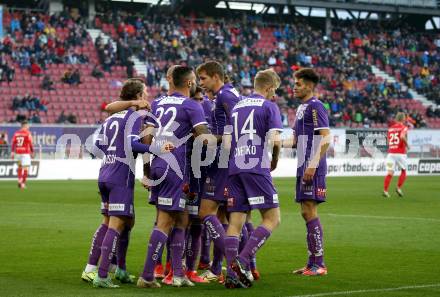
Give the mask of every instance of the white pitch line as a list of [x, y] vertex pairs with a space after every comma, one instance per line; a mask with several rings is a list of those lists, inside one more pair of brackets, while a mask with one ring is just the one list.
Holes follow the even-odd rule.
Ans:
[[393, 220], [416, 220], [425, 221], [440, 222], [440, 219], [430, 218], [410, 217], [404, 217], [384, 216], [364, 215], [344, 214], [324, 213], [323, 215], [333, 216], [338, 217], [343, 217], [362, 218], [382, 219]]
[[419, 285], [411, 286], [407, 286], [390, 288], [376, 289], [372, 289], [356, 290], [348, 291], [330, 292], [314, 294], [289, 296], [287, 297], [317, 297], [328, 296], [347, 295], [363, 293], [387, 292], [392, 291], [406, 290], [415, 289], [419, 289], [436, 287], [440, 287], [440, 283], [436, 284]]

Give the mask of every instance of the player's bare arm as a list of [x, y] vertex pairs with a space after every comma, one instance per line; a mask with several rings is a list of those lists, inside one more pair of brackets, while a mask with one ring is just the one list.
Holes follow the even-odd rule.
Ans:
[[319, 135], [321, 138], [316, 154], [315, 154], [310, 162], [308, 167], [305, 171], [303, 177], [304, 181], [310, 181], [312, 180], [318, 166], [320, 160], [326, 153], [329, 147], [331, 142], [331, 138], [330, 129], [320, 129], [319, 131]]
[[[153, 138], [154, 126], [152, 125], [147, 125], [145, 129], [142, 133], [143, 137], [141, 138], [141, 142], [144, 144], [151, 146], [154, 136]], [[146, 178], [149, 179], [150, 175], [150, 170], [151, 166], [150, 161], [150, 154], [145, 154], [143, 157], [143, 163], [144, 163], [143, 167], [143, 171], [144, 179]], [[145, 188], [149, 190], [150, 188], [143, 180], [143, 185]]]
[[293, 132], [287, 139], [281, 140], [283, 149], [284, 148], [296, 148], [297, 144], [297, 140], [295, 135]]
[[116, 101], [109, 104], [105, 107], [105, 111], [111, 114], [113, 114], [133, 107], [137, 110], [143, 109], [150, 110], [151, 110], [151, 106], [149, 102], [146, 100], [139, 99], [141, 100], [120, 101]]
[[279, 131], [270, 131], [269, 136], [269, 140], [271, 145], [273, 146], [272, 151], [271, 170], [272, 172], [276, 169], [278, 162], [281, 149], [282, 140], [281, 139], [281, 132]]

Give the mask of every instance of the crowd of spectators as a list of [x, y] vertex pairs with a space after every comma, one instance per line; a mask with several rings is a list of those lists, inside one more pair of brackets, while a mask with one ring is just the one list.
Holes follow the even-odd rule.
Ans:
[[[134, 77], [134, 63], [130, 57], [134, 55], [147, 64], [146, 84], [150, 87], [166, 88], [167, 84], [165, 76], [166, 70], [172, 64], [185, 63], [194, 68], [208, 59], [221, 60], [235, 86], [244, 94], [249, 93], [252, 86], [252, 79], [258, 70], [269, 67], [274, 67], [282, 79], [281, 87], [278, 91], [278, 102], [286, 126], [289, 115], [299, 104], [293, 94], [293, 72], [299, 68], [309, 66], [317, 68], [321, 75], [321, 81], [318, 93], [329, 113], [331, 126], [343, 126], [370, 127], [376, 123], [385, 124], [401, 109], [409, 114], [418, 128], [426, 125], [423, 116], [438, 117], [439, 113], [437, 109], [428, 110], [422, 115], [417, 111], [393, 107], [392, 100], [411, 98], [408, 87], [414, 88], [432, 100], [440, 102], [440, 87], [438, 83], [440, 55], [440, 38], [415, 32], [405, 24], [341, 21], [333, 20], [332, 34], [326, 36], [322, 29], [315, 28], [305, 19], [297, 19], [288, 24], [280, 22], [275, 26], [263, 22], [255, 16], [243, 15], [226, 19], [206, 20], [185, 19], [180, 16], [168, 16], [164, 14], [146, 14], [142, 16], [119, 11], [115, 12], [109, 11], [104, 15], [97, 18], [95, 24], [114, 24], [117, 35], [113, 42], [100, 36], [94, 41], [100, 63], [92, 69], [91, 76], [100, 79], [116, 65], [126, 66], [128, 77]], [[65, 12], [51, 16], [30, 12], [14, 13], [9, 25], [9, 33], [0, 45], [0, 80], [14, 80], [14, 66], [8, 64], [4, 56], [10, 56], [19, 67], [27, 69], [35, 76], [44, 75], [41, 87], [45, 90], [53, 90], [55, 85], [50, 76], [44, 74], [48, 63], [60, 63], [72, 65], [61, 78], [62, 82], [72, 85], [80, 85], [82, 76], [74, 64], [87, 63], [88, 59], [74, 48], [83, 45], [88, 38], [82, 19]], [[374, 64], [391, 71], [399, 80], [393, 83], [377, 79], [370, 68]], [[271, 28], [273, 42], [264, 48], [260, 46], [262, 34]], [[69, 28], [67, 38], [58, 38], [56, 28]], [[27, 38], [33, 42], [22, 42]], [[68, 117], [63, 114], [61, 120]]]
[[[32, 75], [42, 75], [48, 64], [85, 64], [89, 62], [88, 57], [82, 54], [77, 47], [84, 45], [88, 38], [86, 27], [81, 18], [75, 18], [67, 10], [61, 13], [54, 14], [50, 16], [46, 14], [27, 11], [19, 12], [14, 12], [11, 16], [9, 27], [9, 34], [6, 35], [0, 46], [0, 52], [10, 56], [22, 69], [28, 69]], [[68, 28], [68, 35], [64, 38], [59, 37], [56, 28]]]
[[[255, 46], [261, 37], [261, 30], [267, 26], [254, 18], [244, 17], [200, 24], [174, 16], [155, 15], [139, 17], [128, 13], [113, 14], [110, 12], [98, 22], [117, 24], [115, 28], [118, 35], [118, 53], [120, 44], [127, 45], [139, 59], [147, 62], [147, 86], [167, 87], [164, 74], [169, 65], [182, 62], [194, 67], [208, 59], [215, 59], [223, 62], [234, 84], [245, 94], [245, 89], [252, 87], [252, 78], [260, 68], [275, 67], [283, 81], [278, 92], [279, 98], [278, 102], [283, 113], [283, 117], [287, 117], [287, 108], [296, 108], [299, 103], [294, 99], [293, 88], [293, 72], [300, 67], [309, 66], [318, 67], [321, 71], [321, 83], [320, 98], [328, 109], [332, 125], [352, 125], [370, 127], [372, 123], [386, 124], [398, 110], [391, 107], [390, 99], [411, 98], [408, 86], [420, 90], [416, 85], [406, 80], [403, 70], [401, 82], [391, 83], [377, 80], [371, 70], [371, 62], [383, 60], [385, 45], [389, 52], [398, 51], [403, 43], [408, 46], [414, 39], [403, 40], [401, 32], [410, 32], [403, 26], [386, 27], [394, 30], [390, 33], [380, 26], [373, 26], [369, 23], [335, 22], [331, 36], [326, 36], [322, 30], [314, 28], [303, 20], [298, 20], [293, 23], [272, 27], [274, 40], [268, 50]], [[421, 113], [403, 109], [416, 121], [416, 126], [426, 126]], [[423, 43], [419, 42], [416, 51], [424, 48]], [[435, 91], [431, 85], [428, 90]], [[116, 62], [120, 58], [115, 54]], [[359, 86], [358, 81], [364, 82]], [[416, 40], [423, 41], [423, 37]]]

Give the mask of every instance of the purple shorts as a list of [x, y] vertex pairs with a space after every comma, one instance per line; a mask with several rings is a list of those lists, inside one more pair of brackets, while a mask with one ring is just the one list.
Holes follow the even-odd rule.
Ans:
[[267, 209], [279, 207], [278, 195], [274, 187], [271, 176], [255, 174], [253, 173], [242, 173], [229, 176], [228, 184], [229, 186], [229, 194], [227, 207], [228, 212], [245, 212], [254, 209]]
[[299, 202], [310, 200], [318, 202], [316, 203], [321, 203], [326, 201], [326, 175], [318, 175], [313, 178], [312, 182], [307, 184], [302, 181], [303, 176], [297, 176], [296, 187], [296, 202], [301, 203]]
[[[154, 202], [157, 208], [166, 211], [179, 211], [181, 212], [185, 210], [186, 201], [184, 191], [183, 193], [184, 181], [172, 170], [169, 168], [165, 178], [159, 185], [153, 186], [151, 190], [150, 203]], [[165, 168], [160, 168], [156, 167], [151, 169], [151, 178], [154, 180], [158, 180], [165, 174], [166, 170]]]
[[213, 200], [219, 203], [222, 202], [226, 202], [227, 198], [227, 190], [228, 172], [228, 168], [217, 168], [217, 164], [213, 164], [209, 171], [204, 185], [203, 198], [206, 199]]
[[106, 182], [98, 182], [98, 186], [101, 196], [101, 213], [107, 216], [123, 216], [134, 217], [134, 189]]

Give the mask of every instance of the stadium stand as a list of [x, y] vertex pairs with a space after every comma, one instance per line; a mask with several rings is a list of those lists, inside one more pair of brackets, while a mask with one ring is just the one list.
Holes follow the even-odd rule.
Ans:
[[[133, 54], [148, 64], [146, 82], [153, 98], [166, 87], [165, 69], [180, 60], [194, 67], [209, 58], [215, 58], [224, 62], [234, 82], [245, 95], [250, 91], [253, 75], [262, 67], [274, 67], [283, 79], [278, 101], [285, 126], [293, 123], [298, 102], [294, 101], [292, 74], [299, 67], [312, 66], [317, 68], [322, 77], [319, 95], [329, 111], [331, 126], [385, 128], [397, 110], [409, 113], [409, 120], [416, 127], [440, 127], [439, 109], [432, 107], [428, 109], [419, 101], [412, 99], [407, 89], [412, 87], [432, 100], [439, 100], [438, 69], [439, 55], [437, 51], [440, 45], [438, 37], [414, 32], [408, 27], [398, 25], [394, 31], [387, 31], [378, 24], [343, 22], [334, 22], [331, 36], [325, 36], [322, 30], [314, 28], [306, 19], [288, 24], [268, 24], [246, 15], [216, 22], [209, 18], [203, 19], [146, 15], [141, 18], [125, 12], [108, 13], [95, 19], [94, 25], [112, 38], [116, 44], [116, 49], [109, 40], [105, 45], [100, 37], [93, 43], [81, 18], [64, 15], [49, 16], [33, 13], [7, 13], [4, 22], [10, 33], [4, 40], [1, 48], [0, 65], [7, 65], [3, 73], [8, 73], [0, 84], [4, 93], [10, 99], [1, 103], [0, 108], [5, 110], [0, 116], [0, 121], [14, 121], [24, 116], [29, 117], [35, 112], [12, 108], [14, 98], [29, 93], [47, 101], [47, 112], [37, 111], [42, 123], [55, 123], [63, 115], [74, 115], [78, 123], [89, 124], [98, 123], [105, 115], [100, 111], [103, 105], [117, 98], [120, 81], [137, 74], [123, 66], [132, 63], [129, 57]], [[32, 64], [36, 64], [42, 68], [41, 74], [47, 75], [54, 83], [51, 90], [41, 88], [43, 76], [31, 74]], [[371, 65], [376, 65], [397, 78], [398, 82], [386, 82], [372, 73]], [[60, 81], [65, 73], [79, 69], [81, 83], [67, 84]], [[8, 79], [13, 71], [23, 80]], [[412, 37], [405, 40], [399, 37], [408, 35]]]

